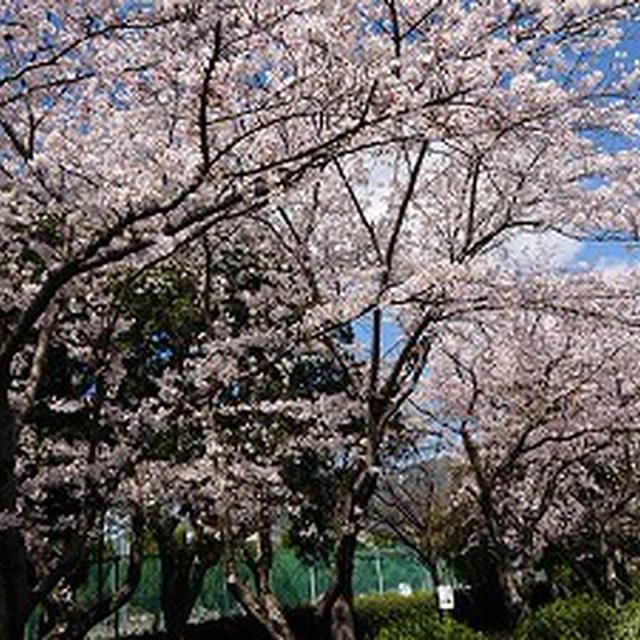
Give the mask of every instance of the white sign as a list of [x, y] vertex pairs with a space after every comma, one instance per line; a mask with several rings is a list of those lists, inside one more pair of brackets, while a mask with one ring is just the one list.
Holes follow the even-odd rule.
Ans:
[[454, 591], [452, 585], [440, 585], [437, 587], [438, 605], [441, 610], [454, 610]]

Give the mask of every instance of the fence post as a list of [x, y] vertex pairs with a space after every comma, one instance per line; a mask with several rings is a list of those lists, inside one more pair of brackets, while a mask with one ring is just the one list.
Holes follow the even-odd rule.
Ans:
[[310, 591], [310, 603], [315, 604], [317, 597], [317, 587], [316, 580], [315, 565], [311, 564], [309, 567]]
[[230, 610], [229, 593], [227, 585], [226, 578], [225, 574], [223, 569], [222, 576], [222, 584], [223, 606], [223, 617], [229, 616]]
[[378, 586], [378, 593], [383, 595], [384, 591], [384, 578], [382, 570], [382, 565], [380, 549], [376, 547], [375, 552], [375, 562], [377, 578]]
[[[116, 593], [119, 588], [120, 584], [119, 566], [120, 562], [120, 557], [117, 551], [114, 557], [114, 581], [113, 589], [112, 593]], [[119, 629], [120, 615], [120, 610], [118, 609], [114, 615], [114, 637], [118, 640], [120, 637]]]

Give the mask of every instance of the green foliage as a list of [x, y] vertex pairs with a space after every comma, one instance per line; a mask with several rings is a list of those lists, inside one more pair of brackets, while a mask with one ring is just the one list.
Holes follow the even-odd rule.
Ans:
[[617, 640], [624, 640], [640, 638], [640, 600], [635, 599], [625, 605], [619, 613], [613, 636]]
[[424, 615], [437, 616], [434, 594], [421, 592], [408, 596], [403, 596], [396, 594], [391, 594], [363, 596], [356, 598], [354, 605], [355, 610], [356, 624], [363, 638], [374, 638], [381, 629], [407, 619], [416, 619]]
[[585, 584], [583, 579], [569, 563], [565, 560], [555, 558], [552, 552], [548, 552], [545, 558], [544, 567], [546, 572], [558, 593], [564, 597], [568, 597], [585, 591]]
[[147, 434], [143, 449], [147, 458], [171, 460], [178, 462], [186, 462], [202, 454], [204, 450], [203, 437], [203, 428], [201, 424], [186, 417], [181, 417], [180, 419], [169, 423], [165, 429], [157, 433]]
[[433, 593], [417, 593], [408, 597], [394, 594], [388, 594], [380, 596], [367, 596], [358, 598], [355, 603], [355, 611], [359, 637], [365, 640], [373, 639], [378, 640], [481, 640], [486, 636], [472, 630], [448, 615], [444, 616], [438, 611]]
[[602, 600], [584, 594], [565, 599], [560, 599], [540, 608], [522, 622], [515, 634], [516, 640], [613, 640], [616, 615], [615, 609]]
[[47, 213], [43, 213], [38, 216], [33, 234], [36, 239], [52, 247], [59, 247], [62, 243], [62, 219]]
[[[118, 336], [119, 345], [126, 353], [127, 369], [141, 379], [160, 374], [169, 363], [181, 360], [194, 342], [194, 336], [205, 327], [202, 312], [198, 306], [198, 294], [195, 276], [176, 265], [165, 265], [131, 280], [131, 274], [126, 272], [112, 283], [113, 293], [117, 294], [123, 313], [132, 320], [129, 328]], [[140, 379], [135, 388], [139, 394]]]
[[403, 619], [383, 628], [374, 640], [483, 640], [485, 636], [450, 617], [439, 618], [430, 611], [419, 617]]
[[334, 547], [333, 533], [331, 527], [331, 518], [333, 513], [340, 480], [340, 470], [336, 469], [327, 455], [311, 449], [300, 451], [299, 457], [285, 460], [282, 474], [285, 481], [289, 486], [304, 494], [307, 498], [300, 506], [299, 511], [289, 514], [289, 524], [282, 542], [295, 551], [302, 561], [307, 563], [328, 562]]

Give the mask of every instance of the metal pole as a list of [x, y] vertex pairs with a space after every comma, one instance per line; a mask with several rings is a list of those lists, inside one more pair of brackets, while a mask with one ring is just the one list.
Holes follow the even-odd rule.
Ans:
[[423, 591], [434, 591], [435, 587], [430, 571], [426, 567], [422, 567], [424, 577], [423, 578]]
[[377, 578], [378, 586], [378, 593], [383, 595], [384, 591], [384, 579], [382, 571], [382, 565], [381, 558], [380, 549], [376, 548], [375, 553], [375, 562]]
[[[120, 583], [119, 567], [120, 561], [120, 557], [117, 551], [115, 557], [114, 584], [114, 594], [119, 589]], [[114, 621], [114, 636], [117, 640], [120, 638], [119, 627], [120, 612], [119, 610], [115, 612]]]
[[310, 601], [312, 604], [316, 602], [317, 596], [317, 586], [316, 581], [315, 566], [312, 564], [309, 568], [310, 586]]

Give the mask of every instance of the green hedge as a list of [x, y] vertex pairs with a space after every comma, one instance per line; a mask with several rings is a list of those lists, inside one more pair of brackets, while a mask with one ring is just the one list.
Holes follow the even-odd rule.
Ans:
[[355, 608], [358, 637], [364, 640], [483, 640], [485, 636], [468, 628], [447, 615], [443, 617], [437, 608], [434, 595], [430, 593], [419, 593], [409, 596], [391, 594], [361, 597], [355, 600]]
[[[584, 594], [565, 599], [557, 600], [540, 608], [523, 621], [516, 631], [515, 640], [615, 640], [614, 630], [617, 614], [615, 609], [601, 600]], [[625, 640], [630, 640], [633, 636], [625, 636]]]
[[385, 627], [376, 635], [375, 640], [484, 640], [485, 636], [450, 617], [441, 618], [437, 612], [427, 611], [420, 616], [402, 619]]
[[407, 619], [412, 619], [420, 617], [427, 611], [431, 613], [437, 612], [434, 595], [430, 593], [419, 592], [408, 596], [403, 596], [396, 594], [361, 596], [355, 599], [354, 606], [358, 637], [364, 640], [372, 640], [384, 628], [394, 623]]
[[618, 616], [617, 622], [614, 629], [614, 636], [615, 640], [627, 640], [640, 638], [640, 600], [635, 599], [628, 603], [623, 607]]

